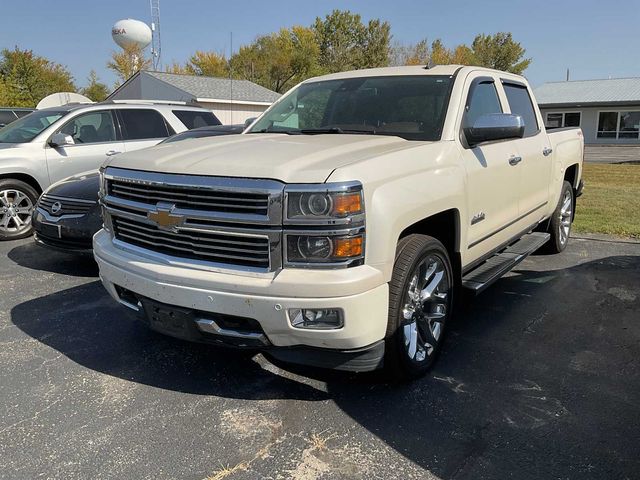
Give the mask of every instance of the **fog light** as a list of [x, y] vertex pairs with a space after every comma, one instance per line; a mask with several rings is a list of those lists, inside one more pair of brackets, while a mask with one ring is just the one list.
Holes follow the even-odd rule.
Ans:
[[292, 309], [288, 309], [288, 315], [290, 323], [294, 328], [311, 329], [338, 329], [343, 327], [344, 323], [342, 312], [340, 309], [305, 309], [296, 308]]

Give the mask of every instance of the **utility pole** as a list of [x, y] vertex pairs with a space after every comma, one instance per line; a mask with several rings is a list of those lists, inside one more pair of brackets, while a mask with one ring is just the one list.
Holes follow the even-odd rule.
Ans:
[[234, 33], [230, 32], [230, 42], [229, 65], [229, 69], [230, 91], [230, 124], [233, 124], [233, 80], [231, 58], [233, 54], [233, 34]]

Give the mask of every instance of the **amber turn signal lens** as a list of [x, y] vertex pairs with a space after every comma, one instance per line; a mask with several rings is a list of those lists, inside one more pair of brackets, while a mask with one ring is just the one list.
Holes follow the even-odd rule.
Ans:
[[350, 193], [334, 197], [334, 201], [333, 214], [337, 216], [346, 216], [359, 213], [362, 211], [362, 205], [361, 192]]
[[334, 257], [356, 257], [362, 255], [363, 249], [363, 236], [355, 236], [357, 237], [341, 238], [335, 239], [334, 250]]

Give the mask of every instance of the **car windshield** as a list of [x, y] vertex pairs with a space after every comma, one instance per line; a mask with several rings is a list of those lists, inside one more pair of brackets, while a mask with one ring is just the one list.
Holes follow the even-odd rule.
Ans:
[[449, 76], [416, 75], [406, 76], [365, 77], [304, 83], [290, 92], [273, 106], [247, 133], [326, 134], [349, 134], [394, 135], [410, 140], [440, 140], [453, 78]]
[[32, 141], [38, 135], [49, 126], [67, 114], [69, 111], [62, 110], [58, 111], [54, 110], [43, 110], [37, 111], [25, 116], [0, 129], [0, 143], [24, 143]]

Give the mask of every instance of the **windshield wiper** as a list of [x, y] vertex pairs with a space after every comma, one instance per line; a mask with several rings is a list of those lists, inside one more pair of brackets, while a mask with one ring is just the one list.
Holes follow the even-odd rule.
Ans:
[[305, 134], [313, 135], [314, 134], [368, 134], [375, 135], [376, 133], [375, 129], [367, 130], [349, 129], [345, 129], [338, 127], [328, 127], [326, 128], [304, 129], [299, 130], [300, 133]]
[[272, 133], [283, 134], [294, 135], [299, 134], [299, 131], [295, 130], [273, 130], [268, 128], [264, 128], [259, 130], [246, 132], [250, 134], [255, 133]]

